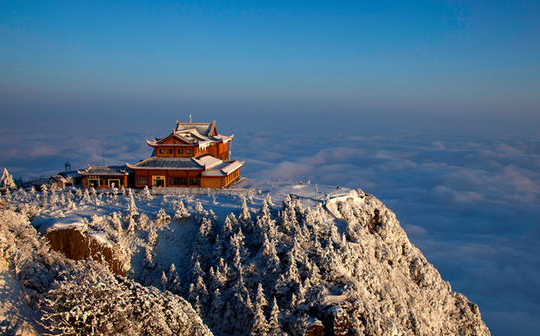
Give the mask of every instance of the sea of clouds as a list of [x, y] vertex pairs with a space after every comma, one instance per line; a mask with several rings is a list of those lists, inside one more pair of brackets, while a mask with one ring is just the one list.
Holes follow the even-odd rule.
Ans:
[[[540, 133], [516, 127], [509, 129], [500, 124], [495, 127], [481, 124], [445, 127], [439, 123], [409, 124], [399, 122], [368, 121], [362, 116], [270, 116], [260, 118], [236, 116], [229, 119], [218, 115], [218, 130], [224, 134], [236, 134], [231, 147], [233, 158], [246, 161], [241, 175], [254, 178], [297, 181], [358, 188], [375, 195], [394, 211], [412, 241], [438, 269], [444, 279], [450, 282], [454, 290], [461, 292], [479, 305], [483, 318], [494, 335], [538, 335], [540, 331], [540, 204]], [[0, 167], [6, 167], [16, 176], [27, 178], [61, 171], [67, 158], [74, 168], [83, 168], [88, 164], [115, 164], [134, 163], [149, 156], [151, 152], [144, 139], [168, 134], [174, 126], [174, 118], [154, 123], [136, 123], [127, 127], [118, 123], [91, 124], [63, 127], [51, 124], [45, 127], [23, 129], [5, 128], [0, 130], [0, 144], [4, 149], [0, 158]]]

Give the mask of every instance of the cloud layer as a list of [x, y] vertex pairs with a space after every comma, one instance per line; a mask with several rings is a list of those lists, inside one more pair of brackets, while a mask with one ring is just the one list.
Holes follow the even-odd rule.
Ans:
[[[426, 131], [421, 133], [397, 131], [371, 135], [359, 135], [352, 128], [322, 132], [314, 130], [305, 130], [292, 136], [290, 131], [277, 131], [269, 135], [257, 134], [236, 144], [237, 156], [246, 157], [247, 163], [243, 173], [248, 176], [276, 179], [309, 180], [314, 183], [359, 187], [381, 198], [397, 215], [411, 239], [457, 291], [462, 292], [480, 305], [483, 316], [494, 335], [514, 335], [516, 330], [507, 326], [520, 324], [520, 335], [538, 335], [540, 329], [540, 286], [537, 281], [540, 277], [540, 195], [540, 137], [523, 135], [515, 136], [488, 133], [472, 133]], [[265, 151], [257, 150], [263, 142]]]

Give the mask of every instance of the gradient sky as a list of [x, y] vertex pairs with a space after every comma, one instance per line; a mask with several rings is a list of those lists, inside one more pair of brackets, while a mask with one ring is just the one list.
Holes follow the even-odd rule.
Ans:
[[526, 117], [537, 114], [540, 106], [540, 3], [536, 1], [438, 1], [277, 1], [265, 2], [237, 1], [233, 2], [211, 1], [176, 2], [168, 1], [49, 1], [0, 1], [0, 109], [1, 114], [125, 113], [172, 110], [231, 110], [257, 113], [286, 109], [292, 111], [350, 111], [374, 109], [399, 113], [515, 115]]

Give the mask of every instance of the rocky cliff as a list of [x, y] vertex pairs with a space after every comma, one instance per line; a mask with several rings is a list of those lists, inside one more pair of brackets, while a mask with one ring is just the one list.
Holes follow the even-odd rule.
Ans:
[[[0, 252], [29, 293], [47, 326], [61, 326], [56, 332], [97, 330], [103, 334], [133, 333], [183, 334], [327, 336], [364, 335], [374, 336], [409, 335], [490, 335], [477, 306], [452, 288], [409, 240], [393, 213], [375, 197], [358, 190], [333, 190], [319, 186], [313, 189], [300, 184], [266, 190], [241, 188], [234, 190], [179, 190], [177, 195], [152, 195], [140, 193], [80, 195], [69, 193], [47, 198], [47, 207], [38, 207], [45, 199], [21, 192], [15, 195], [13, 205], [22, 214], [6, 211], [1, 217]], [[26, 218], [30, 214], [37, 218], [33, 223], [54, 223], [50, 230], [44, 230], [47, 240], [39, 237]], [[273, 204], [270, 194], [283, 202]], [[53, 249], [78, 262], [67, 259], [49, 248]]]

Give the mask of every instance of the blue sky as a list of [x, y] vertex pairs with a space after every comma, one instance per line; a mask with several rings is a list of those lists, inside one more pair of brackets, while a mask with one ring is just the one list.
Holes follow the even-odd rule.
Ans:
[[539, 106], [540, 44], [538, 15], [540, 7], [537, 1], [418, 1], [336, 2], [298, 1], [244, 2], [200, 1], [179, 3], [163, 1], [157, 2], [31, 1], [1, 1], [0, 6], [0, 96], [8, 108], [30, 111], [66, 113], [81, 105], [91, 105], [87, 113], [110, 112], [112, 103], [117, 103], [115, 113], [133, 110], [165, 109], [216, 110], [223, 108], [255, 112], [287, 109], [324, 111], [330, 108], [351, 111], [361, 109], [406, 110], [418, 112], [505, 114], [511, 109], [520, 115], [536, 114]]
[[242, 2], [202, 1], [177, 3], [167, 2], [0, 1], [0, 166], [23, 178], [59, 172], [68, 158], [75, 169], [102, 162], [104, 153], [107, 164], [135, 163], [151, 154], [144, 140], [169, 133], [177, 119], [186, 120], [190, 112], [196, 121], [217, 121], [220, 133], [235, 134], [232, 157], [245, 161], [244, 176], [359, 187], [379, 197], [395, 212], [411, 239], [454, 287], [477, 303], [493, 335], [538, 335], [540, 331], [540, 258], [540, 130], [540, 3], [536, 1], [418, 1], [332, 2], [302, 1]]

